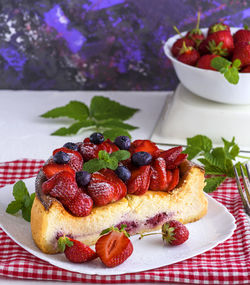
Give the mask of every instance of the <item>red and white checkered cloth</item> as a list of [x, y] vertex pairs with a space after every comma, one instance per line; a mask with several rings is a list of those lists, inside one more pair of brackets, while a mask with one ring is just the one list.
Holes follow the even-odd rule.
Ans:
[[[138, 273], [109, 276], [90, 275], [71, 272], [54, 266], [44, 261], [39, 259], [23, 249], [8, 237], [0, 227], [0, 275], [7, 277], [27, 279], [65, 281], [73, 282], [114, 283], [172, 282], [198, 284], [250, 284], [250, 252], [249, 248], [250, 236], [249, 225], [243, 210], [241, 201], [235, 183], [234, 179], [228, 179], [218, 190], [210, 195], [215, 199], [226, 206], [236, 219], [237, 228], [233, 236], [225, 242], [217, 246], [208, 252], [178, 263], [156, 269]], [[0, 187], [9, 184], [13, 183], [18, 180], [35, 176], [42, 165], [45, 161], [33, 160], [19, 160], [11, 162], [0, 163]]]

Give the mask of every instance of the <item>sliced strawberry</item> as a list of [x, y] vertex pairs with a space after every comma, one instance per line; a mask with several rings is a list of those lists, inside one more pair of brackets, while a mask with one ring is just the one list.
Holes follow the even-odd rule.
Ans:
[[150, 153], [152, 156], [156, 156], [160, 151], [156, 144], [149, 140], [135, 140], [131, 145], [130, 150], [131, 154], [135, 153], [136, 152], [141, 152], [141, 151]]
[[149, 165], [145, 165], [147, 166], [142, 166], [134, 170], [132, 170], [131, 174], [131, 178], [128, 180], [127, 185], [127, 191], [129, 194], [140, 195], [144, 194], [149, 188], [151, 173], [151, 166]]
[[103, 169], [99, 171], [105, 176], [108, 181], [112, 182], [116, 190], [117, 195], [114, 197], [114, 201], [120, 200], [121, 199], [126, 196], [127, 192], [127, 188], [123, 181], [119, 178], [113, 170], [109, 169]]
[[178, 146], [167, 150], [160, 153], [158, 157], [163, 157], [165, 159], [166, 163], [166, 168], [169, 169], [174, 169], [176, 167], [175, 162], [175, 161], [180, 154], [181, 154], [182, 150], [182, 146]]
[[92, 177], [87, 189], [88, 194], [90, 195], [93, 200], [95, 205], [98, 206], [102, 206], [115, 201], [117, 199], [118, 195], [118, 190], [115, 186], [113, 182], [107, 179], [103, 174], [99, 172], [92, 173]]
[[74, 263], [83, 263], [94, 259], [98, 257], [95, 251], [93, 250], [88, 246], [77, 240], [67, 237], [60, 237], [58, 240], [58, 244], [60, 251], [65, 253], [66, 258], [70, 261]]
[[175, 168], [172, 172], [172, 178], [171, 182], [170, 182], [167, 190], [170, 191], [172, 190], [178, 185], [179, 181], [179, 168]]
[[86, 161], [87, 161], [94, 158], [97, 158], [100, 150], [104, 150], [108, 152], [109, 154], [115, 151], [118, 151], [119, 149], [115, 144], [108, 139], [103, 142], [99, 144], [95, 144], [91, 143], [89, 138], [86, 138], [81, 145], [80, 144], [79, 150], [85, 162]]
[[171, 170], [166, 170], [167, 184], [170, 185], [168, 184], [172, 181], [173, 175], [173, 174]]
[[160, 157], [156, 159], [155, 159], [152, 164], [151, 166], [152, 174], [151, 176], [149, 189], [155, 191], [163, 191], [167, 190], [168, 185], [167, 180], [166, 162], [165, 162], [164, 158]]
[[75, 181], [75, 175], [69, 172], [65, 171], [61, 171], [56, 174], [42, 184], [42, 190], [44, 194], [48, 194], [51, 196], [56, 198], [64, 204], [66, 204], [70, 202], [75, 197], [79, 190], [77, 185]]
[[116, 231], [112, 231], [100, 237], [97, 242], [95, 246], [96, 252], [97, 254], [100, 258], [103, 263], [108, 267], [113, 267], [117, 266], [121, 264], [132, 254], [133, 250], [133, 246], [130, 240], [123, 232]]
[[79, 193], [77, 193], [71, 202], [67, 204], [66, 208], [74, 215], [78, 217], [81, 217], [88, 216], [91, 212], [93, 205], [93, 201], [91, 197], [85, 193], [80, 190]]
[[53, 151], [53, 157], [57, 152], [61, 151], [69, 154], [70, 156], [69, 166], [76, 171], [80, 171], [82, 169], [83, 163], [83, 159], [81, 155], [78, 151], [72, 150], [65, 147], [61, 147], [63, 148], [59, 148]]
[[47, 179], [51, 178], [53, 176], [57, 173], [63, 171], [65, 171], [69, 172], [74, 175], [75, 173], [75, 171], [67, 164], [57, 164], [53, 162], [49, 162], [48, 164], [44, 165], [42, 169]]

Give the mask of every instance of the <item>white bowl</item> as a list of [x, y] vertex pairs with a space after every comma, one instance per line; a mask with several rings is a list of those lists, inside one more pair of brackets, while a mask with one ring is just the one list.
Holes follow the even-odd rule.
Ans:
[[[165, 54], [172, 62], [178, 78], [183, 85], [189, 90], [195, 94], [201, 97], [214, 101], [222, 103], [233, 104], [250, 104], [250, 73], [239, 73], [239, 81], [237, 85], [231, 84], [224, 78], [224, 75], [216, 71], [202, 69], [185, 64], [181, 62], [174, 58], [171, 52], [171, 48], [173, 43], [181, 36], [177, 35], [168, 39], [168, 40], [164, 45], [164, 50]], [[240, 28], [231, 28], [232, 35]], [[206, 35], [208, 29], [201, 29], [204, 33]], [[183, 35], [187, 34], [184, 31]]]

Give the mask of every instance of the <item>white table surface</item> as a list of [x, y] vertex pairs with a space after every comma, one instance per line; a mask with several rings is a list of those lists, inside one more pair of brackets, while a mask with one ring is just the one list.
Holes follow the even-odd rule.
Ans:
[[[133, 118], [127, 121], [128, 122], [140, 127], [140, 128], [131, 132], [133, 139], [142, 138], [146, 139], [150, 137], [154, 129], [156, 123], [164, 106], [166, 98], [173, 92], [125, 92], [75, 91], [13, 91], [8, 90], [4, 91], [0, 91], [0, 130], [1, 132], [0, 149], [5, 151], [0, 151], [0, 162], [11, 161], [17, 159], [25, 158], [46, 159], [50, 156], [53, 149], [62, 145], [67, 141], [80, 141], [86, 136], [86, 132], [72, 137], [64, 137], [50, 136], [50, 134], [57, 129], [66, 125], [69, 121], [65, 119], [54, 120], [52, 119], [42, 119], [39, 115], [53, 108], [67, 104], [71, 100], [79, 100], [89, 105], [91, 98], [96, 95], [100, 95], [105, 96], [132, 107], [139, 108], [140, 112], [136, 113]], [[44, 281], [24, 280], [0, 277], [0, 284], [9, 284], [20, 285], [25, 284], [34, 285], [41, 284], [52, 285], [56, 281]], [[67, 282], [57, 282], [61, 284], [70, 284]]]

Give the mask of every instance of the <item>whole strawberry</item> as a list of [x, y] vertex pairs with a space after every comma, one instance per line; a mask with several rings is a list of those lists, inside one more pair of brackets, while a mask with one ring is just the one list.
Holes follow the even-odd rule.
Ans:
[[193, 66], [195, 66], [200, 56], [197, 50], [196, 50], [192, 47], [191, 46], [187, 47], [185, 43], [184, 41], [183, 46], [180, 51], [178, 57], [177, 55], [177, 60], [181, 61], [183, 63]]
[[187, 47], [192, 46], [190, 47], [195, 47], [196, 44], [195, 41], [190, 38], [186, 37], [183, 37], [180, 32], [176, 26], [173, 26], [174, 30], [180, 35], [180, 38], [175, 41], [171, 49], [171, 51], [174, 57], [177, 57], [179, 55], [180, 51], [182, 49], [184, 42], [186, 46]]
[[230, 33], [230, 27], [226, 24], [220, 22], [218, 23], [213, 24], [209, 27], [208, 34], [208, 35], [214, 33], [221, 31], [229, 31]]
[[186, 37], [191, 39], [195, 42], [195, 46], [198, 47], [202, 41], [203, 41], [205, 37], [203, 33], [202, 32], [199, 27], [200, 21], [200, 12], [198, 12], [197, 15], [197, 20], [196, 27], [192, 29], [188, 32], [187, 31]]
[[234, 42], [236, 47], [239, 43], [244, 42], [249, 42], [250, 40], [250, 31], [246, 25], [244, 28], [245, 29], [241, 29], [236, 32], [233, 36]]
[[202, 56], [201, 56], [199, 60], [198, 61], [196, 66], [199, 68], [210, 70], [212, 70], [216, 71], [216, 69], [211, 66], [211, 62], [213, 58], [218, 57], [220, 56], [218, 55], [211, 54], [207, 54]]
[[108, 267], [114, 267], [119, 265], [123, 263], [132, 254], [133, 250], [133, 246], [129, 238], [128, 233], [124, 230], [124, 226], [122, 226], [120, 231], [118, 228], [114, 227], [104, 230], [101, 234], [101, 236], [96, 243], [95, 247], [97, 255], [98, 255], [103, 263]]
[[162, 225], [162, 232], [160, 233], [155, 233], [141, 234], [139, 238], [140, 239], [141, 239], [146, 236], [152, 235], [156, 235], [158, 234], [162, 235], [163, 242], [166, 244], [173, 245], [173, 246], [182, 244], [189, 239], [189, 232], [185, 225], [180, 222], [176, 220], [172, 220], [168, 222], [167, 222]]
[[235, 47], [233, 55], [232, 60], [233, 61], [237, 59], [239, 59], [241, 61], [241, 65], [240, 67], [242, 68], [248, 65], [250, 65], [250, 41], [248, 42], [242, 42], [240, 43]]
[[206, 40], [207, 45], [207, 49], [208, 49], [210, 53], [226, 57], [231, 55], [233, 51], [234, 47], [234, 43], [233, 38], [230, 32], [231, 31], [225, 30], [221, 31], [220, 31], [209, 34]]
[[97, 258], [97, 255], [94, 250], [93, 250], [88, 246], [77, 240], [65, 236], [58, 238], [58, 247], [60, 252], [64, 252], [65, 255], [68, 260], [74, 263], [83, 263], [94, 259]]
[[164, 243], [172, 245], [179, 245], [185, 242], [189, 237], [189, 232], [185, 225], [180, 222], [175, 220], [171, 220], [171, 221], [165, 223], [162, 227], [162, 238], [164, 242]]

